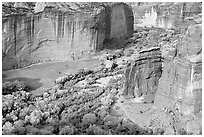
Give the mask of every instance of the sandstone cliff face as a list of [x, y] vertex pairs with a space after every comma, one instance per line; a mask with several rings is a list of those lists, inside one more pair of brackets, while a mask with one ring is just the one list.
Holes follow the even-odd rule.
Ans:
[[[54, 60], [67, 60], [71, 59], [71, 55], [77, 56], [83, 52], [93, 50], [97, 43], [97, 38], [96, 31], [90, 28], [94, 25], [94, 19], [90, 14], [76, 15], [70, 15], [66, 13], [58, 12], [46, 12], [37, 15], [23, 16], [15, 16], [6, 18], [3, 24], [3, 51], [5, 56], [3, 58], [3, 69], [11, 69], [13, 66], [16, 67], [22, 66], [19, 62], [25, 65], [45, 61]], [[26, 64], [23, 62], [27, 62]], [[103, 37], [100, 38], [103, 39]]]
[[[85, 12], [73, 13], [62, 11], [56, 9], [45, 7], [43, 11], [37, 14], [32, 13], [25, 15], [20, 14], [15, 15], [3, 16], [3, 70], [22, 67], [31, 64], [40, 62], [51, 61], [64, 61], [74, 59], [78, 59], [81, 55], [86, 54], [91, 51], [98, 50], [104, 48], [104, 41], [111, 39], [116, 37], [121, 39], [125, 39], [131, 36], [133, 31], [133, 17], [127, 17], [131, 11], [130, 7], [129, 7], [123, 3], [119, 3], [114, 5], [105, 7], [100, 9], [97, 13], [93, 12]], [[122, 20], [117, 18], [122, 13]], [[121, 13], [116, 13], [119, 9]], [[111, 27], [111, 22], [115, 22]], [[126, 27], [121, 27], [121, 25]]]
[[180, 110], [181, 111], [186, 114], [188, 113], [192, 113], [196, 110], [200, 110], [201, 108], [201, 99], [202, 83], [201, 79], [202, 71], [201, 72], [202, 67], [201, 60], [195, 63], [193, 63], [183, 59], [176, 58], [172, 61], [169, 61], [165, 60], [164, 63], [164, 69], [160, 82], [158, 89], [157, 95], [155, 101], [155, 105], [159, 107], [171, 107], [175, 105], [177, 103], [181, 103]]
[[[179, 100], [183, 102], [185, 105], [185, 103], [193, 105], [192, 101], [194, 102], [194, 106], [196, 101], [200, 101], [196, 98], [197, 94], [201, 94], [201, 90], [202, 86], [201, 87], [202, 65], [202, 45], [201, 41], [202, 35], [202, 26], [201, 24], [197, 24], [195, 25], [191, 25], [188, 27], [187, 34], [185, 35], [180, 36], [180, 40], [175, 47], [171, 49], [169, 53], [167, 53], [168, 56], [165, 55], [164, 58], [163, 73], [160, 82], [158, 90], [158, 97], [161, 93], [161, 96], [165, 96], [166, 103], [162, 103], [162, 106], [163, 105], [167, 104], [171, 106], [174, 101], [178, 101]], [[160, 101], [156, 102], [157, 105], [161, 104]]]
[[[134, 59], [133, 63], [129, 64], [125, 72], [125, 89], [123, 92], [124, 96], [131, 99], [135, 99], [136, 103], [140, 102], [141, 103], [154, 103], [152, 108], [149, 112], [148, 126], [154, 129], [162, 129], [165, 134], [201, 134], [202, 129], [202, 58], [202, 27], [201, 22], [192, 23], [187, 27], [187, 31], [184, 33], [177, 33], [173, 30], [169, 30], [159, 35], [160, 38], [154, 43], [150, 43], [147, 50], [142, 49], [139, 53], [138, 58]], [[193, 16], [197, 21], [201, 15]], [[156, 44], [161, 48], [154, 47]], [[135, 32], [133, 35], [138, 37]]]
[[[184, 26], [184, 22], [182, 21], [182, 18], [185, 18], [193, 15], [194, 14], [202, 13], [202, 3], [198, 2], [169, 2], [161, 3], [157, 2], [145, 3], [141, 3], [137, 4], [134, 2], [135, 3], [130, 3], [128, 4], [132, 5], [134, 15], [135, 23], [135, 28], [138, 26], [151, 26], [165, 28], [180, 28]], [[180, 23], [181, 21], [183, 22], [181, 23]]]
[[161, 52], [159, 47], [154, 47], [149, 49], [140, 51], [139, 54], [139, 58], [134, 61], [134, 63], [130, 64], [126, 70], [125, 73], [126, 80], [125, 85], [125, 89], [123, 95], [124, 95], [129, 98], [137, 98], [143, 95], [145, 96], [144, 101], [145, 102], [151, 102], [154, 100], [154, 96], [156, 92], [160, 77], [161, 77], [162, 71], [162, 63]]
[[111, 22], [110, 27], [111, 25], [110, 39], [115, 38], [121, 39], [122, 38], [128, 38], [132, 36], [133, 32], [133, 15], [132, 11], [129, 6], [121, 3], [122, 4], [116, 4], [116, 5], [112, 7], [111, 12]]
[[171, 109], [175, 113], [180, 114], [180, 123], [174, 127], [178, 128], [179, 126], [185, 129], [189, 133], [200, 134], [201, 130], [202, 123], [200, 122], [202, 118], [202, 52], [201, 54], [202, 46], [201, 41], [202, 35], [201, 31], [202, 26], [200, 23], [195, 25], [190, 25], [187, 31], [187, 35], [183, 36], [178, 44], [174, 50], [178, 53], [170, 57], [166, 56], [164, 60], [163, 71], [159, 84], [155, 99], [155, 106], [160, 109], [162, 108], [167, 109]]
[[[133, 32], [133, 26], [134, 20], [133, 13], [131, 7], [126, 4], [122, 3], [114, 3], [113, 5], [109, 6], [106, 7], [106, 20], [105, 27], [106, 31], [105, 40], [102, 42], [104, 43], [102, 47], [98, 48], [101, 49], [118, 49], [123, 47], [126, 40], [132, 36]], [[105, 29], [100, 27], [101, 31]], [[102, 26], [101, 24], [100, 26]]]
[[179, 56], [184, 58], [187, 57], [197, 55], [201, 53], [202, 49], [202, 24], [196, 24], [194, 25], [190, 25], [187, 30], [186, 35], [181, 37], [178, 47]]

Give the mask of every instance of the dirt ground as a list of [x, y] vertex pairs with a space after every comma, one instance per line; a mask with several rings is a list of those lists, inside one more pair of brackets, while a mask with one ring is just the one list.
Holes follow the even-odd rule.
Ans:
[[79, 69], [86, 68], [92, 68], [96, 67], [100, 65], [98, 60], [96, 59], [91, 59], [87, 60], [79, 60], [66, 62], [50, 63], [45, 63], [33, 65], [29, 67], [15, 70], [3, 71], [2, 74], [2, 80], [3, 82], [8, 81], [20, 80], [25, 81], [28, 86], [30, 87], [30, 92], [37, 94], [41, 93], [47, 88], [54, 86], [54, 80], [66, 73], [76, 73]]
[[147, 103], [147, 104], [135, 102], [134, 100], [120, 100], [119, 98], [118, 104], [125, 113], [129, 119], [140, 126], [144, 127], [148, 126], [149, 122], [149, 119], [148, 119], [151, 113], [153, 105], [152, 103]]

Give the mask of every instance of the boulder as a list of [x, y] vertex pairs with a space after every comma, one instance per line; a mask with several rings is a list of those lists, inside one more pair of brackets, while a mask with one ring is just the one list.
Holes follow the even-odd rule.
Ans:
[[106, 60], [104, 63], [105, 67], [108, 69], [113, 69], [118, 66], [114, 61]]
[[128, 48], [124, 50], [124, 56], [130, 57], [135, 51], [137, 49], [132, 48]]

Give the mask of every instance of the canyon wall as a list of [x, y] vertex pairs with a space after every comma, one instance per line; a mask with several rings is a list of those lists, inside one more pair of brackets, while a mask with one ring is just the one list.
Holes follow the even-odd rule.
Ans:
[[[28, 65], [34, 63], [46, 61], [61, 61], [70, 60], [71, 56], [75, 56], [82, 54], [87, 51], [94, 50], [95, 46], [100, 44], [96, 40], [98, 32], [96, 34], [96, 30], [90, 28], [94, 25], [94, 19], [89, 13], [69, 15], [70, 14], [59, 12], [45, 12], [35, 15], [29, 15], [25, 16], [17, 15], [10, 17], [6, 18], [3, 24], [3, 54], [4, 52], [3, 61], [3, 69], [11, 69], [12, 67], [17, 68], [23, 65]], [[102, 39], [104, 37], [99, 37]]]
[[198, 134], [202, 131], [202, 90], [202, 42], [202, 24], [196, 24], [194, 25], [190, 25], [187, 30], [186, 34], [181, 36], [179, 41], [175, 47], [171, 47], [169, 54], [165, 54], [168, 56], [164, 56], [163, 71], [159, 84], [155, 99], [155, 107], [161, 109], [168, 109], [180, 116], [180, 121], [176, 127], [177, 128], [181, 127], [189, 133]]
[[124, 96], [128, 98], [137, 98], [143, 96], [145, 96], [143, 101], [145, 102], [152, 103], [154, 100], [155, 93], [156, 93], [159, 82], [162, 72], [162, 63], [161, 52], [159, 47], [153, 47], [153, 48], [141, 50], [139, 53], [139, 57], [132, 63], [128, 66], [125, 72], [125, 76], [126, 80], [125, 85], [125, 89], [123, 93]]
[[[149, 44], [148, 49], [145, 43], [141, 50], [136, 54], [137, 58], [133, 58], [133, 62], [128, 65], [125, 71], [125, 88], [123, 92], [123, 96], [136, 103], [152, 103], [151, 113], [148, 116], [149, 126], [155, 129], [162, 129], [165, 134], [202, 134], [202, 61], [202, 14], [198, 14], [188, 18], [190, 18], [189, 25], [184, 24], [185, 30], [178, 33], [174, 30], [168, 30], [164, 33], [162, 32], [158, 35], [159, 39], [154, 46], [149, 38], [149, 34], [143, 37], [148, 39]], [[132, 36], [137, 36], [137, 40], [141, 38], [135, 32]], [[157, 29], [157, 33], [162, 29]], [[154, 40], [156, 40], [155, 36]]]
[[165, 28], [178, 28], [183, 26], [184, 22], [182, 23], [180, 23], [181, 20], [185, 18], [194, 14], [202, 13], [202, 3], [196, 2], [170, 2], [160, 3], [154, 2], [151, 2], [147, 3], [139, 3], [141, 4], [130, 3], [128, 4], [132, 5], [134, 17], [134, 24], [135, 28], [139, 27], [150, 26]]
[[[123, 3], [118, 3], [111, 6], [107, 6], [100, 9], [99, 13], [89, 12], [71, 13], [49, 8], [45, 7], [44, 11], [37, 14], [15, 15], [3, 16], [2, 37], [3, 35], [3, 70], [18, 68], [29, 65], [34, 63], [50, 61], [65, 61], [74, 59], [78, 59], [82, 54], [87, 54], [91, 51], [99, 50], [103, 49], [107, 45], [104, 45], [104, 41], [120, 36], [120, 38], [127, 38], [131, 36], [133, 31], [133, 17], [128, 16], [131, 11], [130, 7]], [[123, 12], [122, 20], [118, 21], [117, 17]], [[125, 27], [120, 28], [121, 24], [123, 27], [125, 23]], [[111, 22], [116, 22], [116, 24], [111, 24]], [[117, 13], [119, 9], [121, 13]]]
[[128, 38], [132, 36], [133, 32], [133, 13], [129, 6], [122, 3], [118, 4], [116, 4], [116, 5], [112, 7], [111, 12], [111, 22], [110, 27], [111, 25], [110, 39], [114, 39], [115, 38], [119, 39]]

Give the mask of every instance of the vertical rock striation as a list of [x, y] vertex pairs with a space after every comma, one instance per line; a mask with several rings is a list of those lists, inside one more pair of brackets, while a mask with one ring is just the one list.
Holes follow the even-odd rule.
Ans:
[[133, 28], [134, 20], [133, 13], [131, 7], [126, 4], [122, 3], [116, 3], [109, 7], [109, 13], [107, 14], [106, 27], [106, 36], [104, 43], [103, 48], [120, 48], [122, 47], [124, 43], [123, 42], [132, 36], [133, 32]]
[[155, 99], [155, 106], [160, 109], [169, 109], [181, 116], [180, 117], [180, 121], [176, 127], [177, 129], [182, 127], [186, 131], [191, 134], [200, 134], [201, 130], [202, 123], [200, 122], [202, 118], [202, 46], [201, 42], [202, 34], [202, 24], [197, 24], [195, 25], [190, 25], [187, 31], [187, 34], [181, 37], [176, 49], [175, 49], [177, 54], [172, 58], [165, 57], [164, 61], [162, 77], [161, 77]]
[[[124, 13], [122, 22], [117, 22], [116, 26], [126, 26], [118, 30], [113, 28], [114, 24], [113, 23], [111, 29], [111, 23], [118, 16], [117, 12], [118, 7], [115, 8], [116, 5], [102, 7], [97, 14], [94, 12], [78, 12], [72, 13], [59, 10], [47, 7], [41, 4], [40, 9], [37, 9], [41, 12], [34, 14], [32, 13], [25, 15], [18, 14], [14, 15], [3, 16], [3, 70], [22, 67], [35, 63], [49, 61], [64, 61], [79, 58], [81, 55], [90, 51], [101, 49], [104, 47], [104, 41], [113, 37], [117, 34], [121, 36], [124, 33], [125, 38], [129, 37], [133, 30], [134, 29], [129, 26], [133, 25], [133, 18], [127, 17], [129, 15], [125, 12], [131, 12], [131, 8], [127, 9], [127, 5], [123, 3], [119, 9]], [[114, 31], [114, 35], [110, 32]]]
[[110, 39], [115, 39], [113, 38], [121, 39], [128, 38], [132, 36], [133, 32], [133, 13], [131, 9], [128, 5], [121, 3], [114, 5], [111, 10], [111, 25], [110, 23], [111, 28], [110, 35]]
[[139, 58], [134, 61], [133, 63], [128, 66], [125, 72], [125, 89], [123, 93], [124, 96], [130, 98], [135, 98], [139, 97], [143, 95], [145, 96], [144, 101], [145, 102], [151, 102], [154, 100], [154, 96], [156, 92], [160, 77], [161, 77], [162, 71], [162, 61], [160, 48], [156, 47], [154, 47], [152, 48], [140, 51], [139, 54]]
[[21, 16], [16, 15], [12, 17], [6, 17], [3, 26], [3, 69], [19, 68], [18, 67], [44, 61], [55, 60], [69, 60], [72, 52], [75, 56], [79, 55], [84, 51], [88, 51], [93, 50], [96, 44], [97, 44], [95, 39], [96, 35], [95, 30], [90, 29], [94, 24], [94, 18], [89, 13], [70, 15], [66, 13], [58, 12], [52, 12], [48, 11], [35, 15], [31, 15]]
[[159, 107], [171, 107], [175, 105], [175, 103], [176, 103], [180, 102], [182, 106], [186, 107], [182, 109], [184, 113], [190, 113], [190, 111], [193, 113], [192, 107], [189, 106], [194, 106], [195, 109], [201, 109], [200, 105], [196, 106], [195, 106], [201, 98], [199, 100], [199, 98], [201, 94], [202, 86], [201, 76], [202, 70], [201, 72], [202, 65], [200, 60], [197, 62], [191, 62], [186, 60], [175, 58], [173, 62], [169, 61], [164, 61], [164, 68], [163, 72], [158, 89], [158, 92], [155, 101], [155, 105]]

